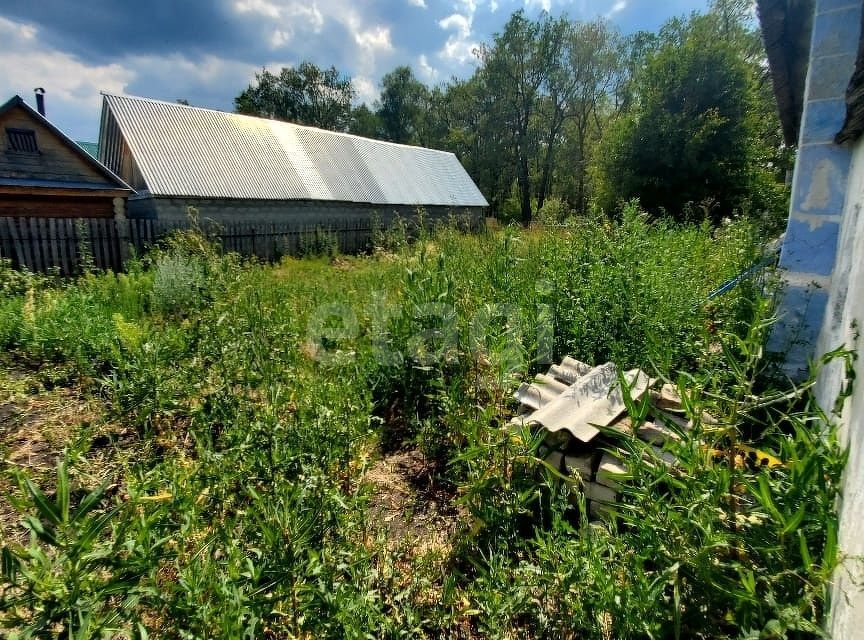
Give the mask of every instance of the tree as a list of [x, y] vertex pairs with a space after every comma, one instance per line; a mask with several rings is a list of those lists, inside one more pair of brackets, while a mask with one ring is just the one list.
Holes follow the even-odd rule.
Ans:
[[382, 127], [381, 122], [376, 113], [371, 110], [365, 103], [351, 110], [351, 116], [348, 128], [348, 132], [353, 134], [370, 138], [378, 138], [382, 137]]
[[439, 120], [439, 129], [445, 131], [443, 138], [435, 142], [441, 147], [456, 154], [489, 202], [493, 213], [498, 213], [503, 202], [509, 195], [515, 176], [513, 160], [512, 137], [499, 118], [499, 107], [494, 94], [485, 84], [485, 74], [478, 70], [470, 79], [463, 81], [453, 80], [443, 93], [440, 104], [434, 112]]
[[605, 141], [602, 168], [606, 205], [611, 206], [614, 201], [638, 197], [647, 209], [657, 212], [661, 209], [680, 217], [690, 203], [715, 202], [714, 216], [727, 215], [742, 205], [747, 192], [753, 138], [748, 113], [749, 100], [753, 87], [751, 70], [733, 44], [717, 36], [716, 23], [710, 16], [696, 16], [686, 24], [673, 24], [674, 29], [667, 29], [665, 43], [648, 57], [646, 65], [636, 80], [639, 99], [631, 110], [620, 120]]
[[496, 114], [498, 125], [511, 139], [510, 147], [515, 155], [516, 180], [519, 192], [521, 214], [523, 223], [527, 225], [532, 219], [532, 199], [530, 175], [530, 161], [537, 144], [536, 136], [532, 134], [532, 121], [537, 111], [542, 88], [551, 68], [556, 42], [556, 23], [547, 16], [536, 22], [527, 19], [521, 10], [512, 15], [501, 34], [495, 34], [492, 46], [482, 46], [479, 53], [483, 68], [485, 85], [495, 98]]
[[552, 188], [553, 172], [558, 149], [566, 141], [565, 124], [571, 121], [572, 146], [576, 153], [572, 156], [575, 162], [567, 168], [575, 174], [575, 206], [580, 211], [585, 211], [586, 197], [587, 154], [590, 129], [601, 129], [601, 110], [613, 88], [619, 63], [617, 37], [602, 21], [590, 23], [569, 22], [563, 18], [552, 23], [552, 46], [550, 52], [550, 67], [544, 88], [545, 98], [540, 104], [545, 107], [543, 150], [537, 196], [537, 207], [539, 211]]
[[376, 113], [382, 125], [384, 139], [394, 142], [408, 144], [424, 144], [419, 135], [422, 128], [422, 122], [428, 106], [429, 91], [423, 83], [417, 80], [409, 66], [400, 66], [384, 76], [381, 83], [382, 91], [379, 105]]
[[278, 76], [264, 69], [256, 75], [255, 81], [235, 98], [235, 109], [239, 113], [283, 120], [343, 132], [349, 125], [351, 113], [351, 102], [355, 94], [350, 78], [343, 76], [333, 67], [323, 70], [310, 62], [302, 62], [297, 68], [283, 67]]

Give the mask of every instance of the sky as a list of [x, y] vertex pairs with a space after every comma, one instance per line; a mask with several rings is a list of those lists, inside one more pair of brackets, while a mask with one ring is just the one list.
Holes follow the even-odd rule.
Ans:
[[332, 65], [352, 78], [360, 102], [371, 103], [378, 97], [380, 78], [398, 65], [409, 64], [419, 78], [430, 85], [472, 75], [476, 63], [471, 51], [500, 31], [513, 11], [523, 9], [532, 19], [543, 11], [584, 21], [604, 17], [626, 34], [642, 29], [654, 31], [669, 18], [707, 8], [705, 0], [85, 0], [2, 0], [0, 18], [0, 103], [17, 93], [35, 107], [34, 87], [45, 87], [47, 117], [74, 140], [95, 141], [98, 137], [102, 92], [142, 96], [171, 101], [182, 98], [197, 106], [231, 111], [234, 97], [254, 80], [254, 74], [264, 68], [274, 71], [308, 60], [324, 68]]

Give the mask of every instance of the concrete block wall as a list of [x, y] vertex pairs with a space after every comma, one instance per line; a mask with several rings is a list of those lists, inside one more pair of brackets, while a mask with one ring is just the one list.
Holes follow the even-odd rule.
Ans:
[[834, 137], [842, 127], [846, 113], [845, 94], [855, 66], [861, 29], [862, 0], [816, 0], [811, 43], [810, 63], [807, 75], [798, 153], [793, 180], [790, 215], [780, 260], [786, 282], [786, 289], [778, 308], [779, 319], [769, 344], [769, 350], [786, 354], [785, 372], [795, 381], [807, 377], [809, 362], [815, 355], [818, 338], [826, 313], [836, 261], [849, 175], [851, 149], [834, 144]]
[[[188, 206], [197, 208], [201, 221], [210, 220], [219, 224], [243, 223], [241, 224], [292, 222], [299, 228], [321, 226], [361, 218], [377, 218], [384, 226], [398, 216], [410, 221], [416, 219], [418, 208], [413, 205], [374, 205], [370, 204], [317, 201], [259, 200], [148, 197], [129, 200], [129, 218], [145, 218], [169, 221], [186, 221]], [[424, 208], [428, 220], [445, 220], [451, 216], [456, 216], [460, 222], [467, 221], [474, 227], [479, 226], [484, 217], [484, 209], [477, 207], [457, 207], [429, 206]]]

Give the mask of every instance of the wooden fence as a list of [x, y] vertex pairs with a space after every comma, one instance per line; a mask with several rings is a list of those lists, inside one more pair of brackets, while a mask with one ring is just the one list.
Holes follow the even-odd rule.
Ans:
[[[184, 221], [136, 220], [0, 217], [0, 258], [10, 259], [13, 267], [39, 272], [53, 272], [66, 275], [78, 274], [86, 263], [101, 269], [121, 271], [130, 255], [140, 255], [171, 231], [190, 228], [191, 222]], [[342, 252], [354, 253], [367, 249], [373, 232], [373, 223], [368, 217], [330, 221], [317, 225], [299, 225], [291, 221], [271, 223], [204, 224], [203, 229], [207, 236], [217, 241], [224, 250], [271, 261], [286, 255], [294, 255], [323, 248], [332, 243]]]

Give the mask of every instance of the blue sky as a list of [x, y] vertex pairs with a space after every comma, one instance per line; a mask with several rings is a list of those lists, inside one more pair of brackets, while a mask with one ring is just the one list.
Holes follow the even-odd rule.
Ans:
[[359, 101], [375, 101], [381, 76], [401, 64], [410, 64], [419, 78], [431, 84], [470, 75], [475, 65], [471, 50], [500, 30], [512, 12], [521, 8], [531, 17], [545, 11], [587, 21], [603, 16], [626, 34], [640, 29], [655, 30], [668, 18], [707, 8], [707, 0], [419, 0], [90, 0], [4, 0], [0, 13], [0, 102], [17, 93], [33, 104], [33, 87], [45, 87], [48, 117], [75, 140], [97, 139], [102, 91], [171, 100], [183, 97], [195, 105], [230, 111], [234, 98], [263, 66], [272, 70], [308, 59], [321, 66], [333, 65], [353, 78]]

